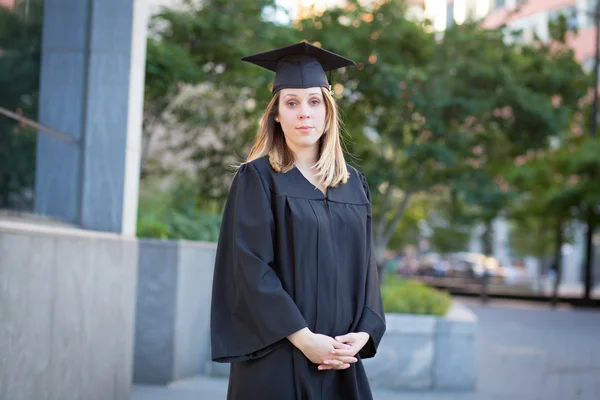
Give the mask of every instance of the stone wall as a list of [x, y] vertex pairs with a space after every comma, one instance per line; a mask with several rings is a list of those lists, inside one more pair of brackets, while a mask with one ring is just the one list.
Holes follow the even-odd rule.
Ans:
[[87, 231], [72, 228], [11, 221], [0, 221], [0, 399], [21, 400], [54, 400], [75, 399], [98, 400], [129, 400], [131, 387], [137, 255], [137, 240], [119, 235]]

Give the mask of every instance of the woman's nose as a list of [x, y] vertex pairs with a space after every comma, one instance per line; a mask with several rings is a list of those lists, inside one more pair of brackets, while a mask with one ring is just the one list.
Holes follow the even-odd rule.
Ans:
[[303, 103], [300, 108], [299, 111], [299, 116], [301, 119], [305, 119], [310, 118], [310, 111], [308, 105]]

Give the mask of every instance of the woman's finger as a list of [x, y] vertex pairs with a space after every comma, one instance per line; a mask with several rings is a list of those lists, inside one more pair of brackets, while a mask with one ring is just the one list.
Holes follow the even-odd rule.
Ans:
[[338, 360], [345, 364], [350, 364], [355, 363], [358, 361], [357, 358], [353, 357], [338, 357], [337, 360]]
[[343, 364], [343, 365], [336, 367], [336, 369], [341, 370], [347, 369], [350, 368], [350, 364]]
[[338, 366], [346, 363], [337, 359], [327, 359], [325, 360], [324, 360], [323, 364], [327, 365]]
[[356, 351], [351, 347], [350, 349], [335, 349], [330, 352], [332, 355], [341, 356], [352, 356], [352, 357], [356, 355]]
[[346, 363], [347, 364], [333, 365], [322, 365], [324, 364], [319, 365], [318, 369], [321, 370], [342, 370], [350, 368], [350, 364]]
[[337, 341], [342, 342], [346, 342], [350, 341], [354, 339], [354, 333], [348, 333], [348, 334], [335, 337], [334, 339]]
[[347, 349], [351, 348], [351, 345], [350, 345], [343, 343], [335, 341], [332, 341], [334, 348], [339, 349]]
[[349, 356], [344, 356], [342, 357], [338, 357], [324, 360], [324, 364], [327, 365], [338, 365], [351, 363], [355, 363], [358, 361], [357, 358]]

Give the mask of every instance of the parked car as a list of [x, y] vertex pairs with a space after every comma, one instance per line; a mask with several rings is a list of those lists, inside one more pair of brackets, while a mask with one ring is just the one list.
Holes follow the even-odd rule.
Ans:
[[423, 276], [435, 276], [435, 265], [441, 260], [441, 256], [437, 253], [431, 252], [429, 253], [421, 254], [418, 259], [417, 268], [416, 274]]
[[502, 282], [504, 278], [504, 271], [500, 263], [496, 258], [477, 253], [463, 252], [455, 253], [450, 256], [451, 261], [451, 265], [447, 275], [450, 276], [480, 280], [485, 274], [489, 277], [491, 282]]

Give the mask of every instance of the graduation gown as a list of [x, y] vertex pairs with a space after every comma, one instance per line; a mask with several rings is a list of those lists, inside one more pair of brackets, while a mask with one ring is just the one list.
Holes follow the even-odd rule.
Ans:
[[[275, 173], [266, 156], [242, 166], [234, 178], [226, 204], [216, 255], [211, 308], [211, 348], [213, 362], [231, 362], [228, 399], [260, 400], [334, 400], [373, 399], [361, 359], [373, 357], [385, 329], [385, 322], [376, 267], [371, 249], [371, 210], [369, 189], [364, 176], [350, 166], [348, 183], [328, 189], [327, 198], [295, 168], [285, 173]], [[370, 336], [369, 343], [357, 354], [358, 361], [345, 370], [320, 371], [285, 337], [305, 327], [312, 331], [333, 337], [351, 332], [367, 332]]]

